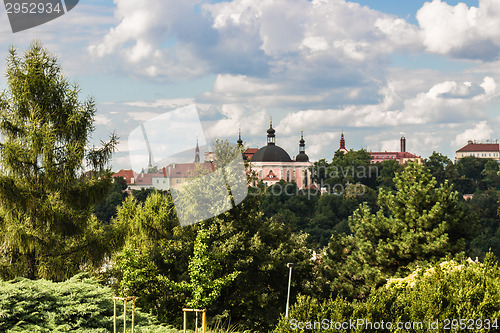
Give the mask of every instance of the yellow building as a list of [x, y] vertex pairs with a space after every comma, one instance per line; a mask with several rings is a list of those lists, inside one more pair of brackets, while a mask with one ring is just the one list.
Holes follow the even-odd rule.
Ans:
[[498, 143], [476, 143], [471, 140], [469, 140], [467, 145], [463, 147], [456, 151], [456, 162], [462, 158], [470, 156], [478, 158], [489, 158], [500, 162], [500, 151]]

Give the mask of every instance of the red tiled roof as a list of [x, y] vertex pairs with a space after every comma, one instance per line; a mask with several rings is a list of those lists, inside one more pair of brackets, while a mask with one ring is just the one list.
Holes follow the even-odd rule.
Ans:
[[127, 184], [131, 184], [131, 179], [137, 177], [137, 173], [132, 170], [127, 170], [121, 169], [120, 171], [112, 175], [112, 177], [122, 177], [126, 180]]
[[166, 176], [173, 178], [188, 178], [192, 176], [195, 170], [197, 164], [206, 169], [214, 172], [214, 164], [210, 162], [205, 162], [203, 163], [174, 163], [169, 165], [165, 168]]
[[397, 152], [369, 152], [369, 154], [373, 156], [380, 155], [390, 155], [395, 156], [399, 153]]
[[369, 153], [372, 157], [373, 158], [371, 162], [372, 163], [382, 162], [388, 160], [395, 160], [399, 162], [397, 163], [402, 163], [406, 159], [421, 159], [421, 157], [408, 152], [369, 152]]
[[251, 160], [253, 156], [258, 150], [258, 148], [247, 148], [243, 154], [245, 158], [246, 157], [249, 160]]
[[164, 177], [164, 173], [163, 170], [156, 173], [142, 173], [138, 175], [136, 179], [135, 184], [140, 185], [152, 185], [153, 183], [152, 178], [155, 177]]
[[419, 156], [413, 154], [408, 152], [369, 152], [369, 154], [376, 158], [379, 156], [394, 156], [395, 159], [408, 158], [419, 158]]
[[499, 145], [498, 143], [492, 144], [484, 144], [482, 143], [478, 144], [474, 143], [470, 143], [458, 150], [456, 151], [459, 152], [499, 152]]
[[399, 152], [398, 151], [396, 159], [397, 158], [420, 158], [420, 157], [411, 153], [407, 152]]

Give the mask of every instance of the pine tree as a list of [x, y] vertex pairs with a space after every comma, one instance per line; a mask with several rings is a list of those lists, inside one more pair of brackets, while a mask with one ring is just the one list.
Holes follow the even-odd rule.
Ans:
[[[436, 181], [425, 167], [417, 163], [409, 163], [405, 170], [396, 176], [394, 180], [396, 189], [395, 193], [380, 189], [378, 197], [379, 210], [373, 214], [366, 202], [348, 219], [353, 235], [343, 242], [351, 245], [343, 251], [350, 254], [342, 260], [342, 265], [337, 265], [337, 258], [326, 258], [326, 262], [336, 267], [336, 277], [332, 277], [334, 287], [351, 297], [365, 297], [372, 287], [382, 283], [389, 277], [406, 273], [416, 265], [435, 261], [446, 256], [464, 250], [465, 238], [469, 237], [467, 230], [471, 228], [473, 222], [466, 221], [464, 214], [458, 205], [458, 193], [451, 188], [447, 181], [436, 188]], [[332, 253], [339, 253], [338, 249]]]
[[[41, 277], [59, 280], [69, 277], [85, 265], [99, 263], [104, 251], [104, 232], [91, 214], [93, 204], [105, 196], [111, 184], [110, 175], [105, 169], [117, 142], [115, 134], [100, 148], [87, 148], [89, 137], [94, 128], [93, 123], [96, 107], [93, 100], [78, 101], [79, 89], [64, 78], [55, 56], [51, 55], [39, 42], [34, 42], [21, 57], [13, 47], [7, 60], [7, 88], [0, 96], [0, 164], [2, 168], [0, 174], [0, 271], [3, 277], [24, 276], [33, 279]], [[90, 171], [84, 174], [84, 167], [89, 167]]]

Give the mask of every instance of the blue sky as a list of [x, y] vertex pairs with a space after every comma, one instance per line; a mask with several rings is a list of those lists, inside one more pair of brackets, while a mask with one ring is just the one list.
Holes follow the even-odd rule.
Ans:
[[[196, 103], [207, 142], [216, 137], [236, 141], [239, 127], [246, 144], [252, 147], [263, 147], [270, 116], [276, 129], [276, 142], [292, 155], [297, 155], [300, 130], [304, 130], [306, 151], [313, 160], [332, 157], [339, 144], [340, 132], [344, 131], [348, 149], [398, 150], [400, 133], [405, 132], [408, 151], [427, 158], [434, 150], [454, 158], [454, 151], [464, 145], [468, 139], [483, 141], [499, 138], [500, 112], [497, 84], [500, 80], [500, 2], [494, 0], [454, 1], [405, 1], [367, 0], [352, 2], [341, 0], [235, 0], [231, 1], [169, 0], [136, 1], [132, 0], [98, 1], [83, 1], [66, 15], [48, 23], [16, 34], [11, 33], [5, 9], [0, 11], [0, 58], [4, 59], [11, 44], [23, 50], [35, 37], [57, 55], [67, 76], [80, 84], [83, 96], [93, 96], [97, 103], [95, 143], [115, 130], [121, 138], [120, 149], [113, 161], [113, 170], [131, 167], [129, 135], [140, 125], [176, 108]], [[5, 78], [1, 76], [0, 87], [5, 88]], [[196, 141], [187, 135], [179, 140]], [[162, 136], [152, 139], [161, 142]]]

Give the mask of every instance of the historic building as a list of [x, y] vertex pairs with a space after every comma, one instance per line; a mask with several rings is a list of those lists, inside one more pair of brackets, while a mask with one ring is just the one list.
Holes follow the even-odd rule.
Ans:
[[456, 151], [456, 162], [462, 158], [466, 157], [471, 156], [479, 158], [489, 158], [500, 162], [500, 151], [498, 143], [476, 143], [469, 139], [468, 144]]
[[[298, 144], [298, 154], [293, 158], [282, 148], [276, 144], [276, 132], [271, 123], [267, 133], [267, 144], [261, 148], [247, 148], [243, 153], [243, 158], [248, 161], [251, 168], [257, 177], [256, 181], [261, 180], [268, 186], [275, 184], [281, 180], [289, 182], [295, 182], [300, 189], [313, 188], [317, 186], [311, 182], [311, 168], [313, 164], [306, 153], [304, 136], [302, 130]], [[121, 170], [112, 176], [117, 177], [122, 176], [126, 179], [129, 190], [135, 189], [154, 188], [161, 190], [179, 189], [191, 179], [197, 168], [202, 168], [214, 172], [214, 152], [206, 152], [202, 163], [200, 159], [200, 150], [197, 143], [193, 163], [173, 163], [161, 168], [157, 173], [136, 173], [131, 170]], [[403, 164], [410, 160], [415, 160], [422, 164], [422, 157], [406, 152], [406, 140], [403, 135], [400, 140], [401, 148], [399, 152], [368, 152], [372, 157], [371, 163], [382, 162], [386, 160], [396, 160], [399, 164]], [[467, 155], [460, 155], [461, 154], [470, 154], [466, 156], [490, 157], [500, 161], [500, 155], [498, 149], [498, 144], [491, 144], [486, 148], [481, 144], [470, 144], [457, 152], [457, 159]], [[350, 152], [347, 147], [343, 131], [340, 138], [340, 147], [336, 150], [346, 154]], [[237, 144], [241, 147], [243, 143], [240, 132]], [[483, 156], [478, 154], [489, 154]]]
[[340, 142], [340, 146], [338, 150], [336, 151], [340, 151], [344, 153], [348, 153], [349, 151], [350, 150], [346, 149], [345, 145], [345, 141], [343, 132], [342, 130]]
[[372, 157], [371, 164], [388, 160], [396, 160], [399, 164], [403, 164], [409, 161], [416, 161], [420, 164], [424, 163], [423, 162], [421, 157], [408, 152], [406, 152], [406, 139], [403, 135], [400, 139], [400, 152], [368, 152]]
[[[271, 120], [270, 127], [267, 131], [267, 145], [259, 149], [255, 148], [249, 148], [245, 150], [244, 157], [249, 161], [251, 168], [256, 174], [259, 180], [261, 180], [267, 185], [272, 185], [282, 180], [289, 182], [294, 181], [299, 188], [303, 189], [312, 187], [311, 176], [309, 168], [313, 165], [305, 151], [305, 142], [302, 131], [299, 143], [299, 153], [293, 160], [285, 150], [277, 145], [275, 141], [276, 138], [275, 131], [272, 127], [272, 122]], [[242, 146], [241, 133], [237, 143]]]
[[[123, 177], [127, 180], [128, 190], [136, 190], [154, 188], [160, 190], [180, 189], [185, 184], [194, 176], [198, 168], [202, 168], [208, 171], [214, 171], [214, 166], [212, 162], [197, 162], [193, 163], [172, 163], [154, 173], [141, 173], [137, 174], [130, 170], [121, 170], [113, 175], [113, 177]], [[135, 174], [135, 178], [128, 177], [126, 176], [131, 173]]]

